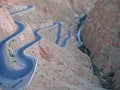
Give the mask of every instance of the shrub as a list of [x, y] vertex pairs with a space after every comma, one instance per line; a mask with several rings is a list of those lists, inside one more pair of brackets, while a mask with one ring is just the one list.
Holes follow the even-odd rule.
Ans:
[[14, 57], [13, 53], [9, 50], [11, 49], [8, 49], [9, 55], [10, 57]]

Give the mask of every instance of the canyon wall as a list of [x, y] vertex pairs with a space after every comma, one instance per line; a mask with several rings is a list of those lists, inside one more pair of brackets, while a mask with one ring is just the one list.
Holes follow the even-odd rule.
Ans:
[[97, 0], [66, 0], [68, 1], [70, 6], [76, 13], [80, 14], [82, 10], [84, 13], [85, 11], [89, 11], [93, 8], [95, 3]]
[[58, 21], [70, 22], [70, 20], [72, 20], [75, 16], [75, 15], [79, 14], [78, 15], [85, 12], [87, 9], [88, 11], [91, 10], [91, 7], [92, 9], [96, 0], [25, 0], [24, 2], [27, 4], [31, 4], [36, 6], [36, 8], [37, 12], [35, 13], [42, 13], [37, 16], [41, 16], [41, 18], [43, 14], [44, 17], [48, 17], [55, 21], [55, 20]]
[[93, 61], [101, 71], [102, 69], [104, 75], [108, 75], [112, 74], [113, 81], [116, 85], [117, 90], [118, 88], [120, 89], [120, 54], [120, 0], [99, 0], [96, 4], [94, 10], [91, 11], [88, 16], [85, 22], [84, 29], [82, 30], [82, 34], [84, 45], [90, 50], [91, 54], [91, 58]]
[[8, 10], [4, 8], [0, 8], [0, 40], [4, 38], [8, 35], [12, 33], [16, 30], [17, 27], [15, 23], [14, 22], [14, 21], [11, 17], [8, 11], [6, 11]]
[[0, 4], [6, 4], [4, 5], [8, 4], [6, 5], [11, 5], [15, 4], [20, 3], [21, 0], [0, 0]]
[[[57, 32], [57, 28], [51, 28], [53, 29], [41, 31], [40, 33], [42, 33], [44, 38], [38, 43], [26, 50], [27, 53], [38, 58], [38, 65], [37, 65], [35, 74], [30, 84], [30, 86], [26, 87], [25, 90], [40, 90], [38, 89], [47, 90], [63, 90], [67, 89], [76, 90], [104, 90], [101, 86], [98, 79], [93, 73], [92, 64], [89, 57], [81, 52], [77, 47], [77, 42], [74, 36], [68, 43], [65, 49], [56, 44], [55, 43]], [[61, 3], [65, 3], [58, 0], [58, 2], [54, 4], [54, 0], [50, 0], [48, 1], [52, 1], [50, 3], [46, 3], [44, 2], [48, 0], [32, 0], [25, 5], [27, 5], [31, 3], [36, 6], [36, 7], [35, 11], [28, 13], [24, 15], [13, 17], [13, 18], [24, 22], [27, 28], [27, 30], [22, 34], [17, 37], [18, 38], [13, 39], [7, 44], [10, 51], [12, 52], [16, 51], [16, 49], [30, 42], [34, 39], [33, 31], [31, 30], [36, 30], [36, 28], [39, 28], [42, 26], [42, 24], [45, 26], [49, 25], [48, 20], [45, 19], [47, 18], [41, 18], [42, 16], [46, 17], [49, 12], [49, 16], [56, 18], [59, 22], [63, 19], [60, 19], [70, 15], [74, 17], [71, 10], [68, 10], [71, 8], [67, 8]], [[14, 68], [18, 68], [16, 67], [20, 66], [16, 64], [14, 54], [12, 58], [9, 55], [11, 63]], [[1, 27], [1, 31], [0, 36], [3, 35], [6, 37], [10, 34], [14, 32], [15, 32], [16, 29], [12, 29], [14, 30], [8, 34], [4, 34], [3, 31], [5, 31], [4, 27]], [[70, 29], [63, 27], [63, 31], [62, 32], [64, 36], [63, 40], [66, 38], [64, 34], [68, 30]], [[12, 17], [8, 17], [8, 18], [3, 21], [3, 19], [1, 22], [6, 24], [7, 23], [5, 22], [10, 20], [8, 19]], [[5, 27], [6, 27], [6, 31], [11, 29], [9, 29], [9, 25], [8, 25], [8, 29], [6, 25]], [[56, 19], [52, 19], [49, 17], [50, 21], [54, 21]], [[39, 23], [41, 26], [37, 27]], [[13, 24], [15, 25], [15, 24], [12, 19]], [[7, 14], [10, 16], [9, 12]], [[38, 22], [33, 22], [35, 21], [40, 21]], [[58, 17], [54, 17], [54, 15], [56, 16]], [[39, 19], [37, 18], [39, 15]]]

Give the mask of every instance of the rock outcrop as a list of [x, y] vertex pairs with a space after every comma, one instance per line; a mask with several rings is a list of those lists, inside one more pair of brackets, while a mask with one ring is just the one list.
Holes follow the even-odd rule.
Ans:
[[[13, 33], [17, 30], [17, 26], [12, 17], [6, 8], [0, 8], [0, 41], [7, 37]], [[9, 40], [8, 46], [8, 50], [10, 50], [12, 52], [22, 46], [34, 39], [34, 37], [33, 32], [31, 28], [28, 24], [29, 23], [24, 24], [26, 25], [26, 31], [18, 36], [17, 38], [13, 39], [10, 41]], [[16, 60], [12, 57], [10, 57], [12, 64], [11, 62], [11, 67], [12, 65], [15, 69], [17, 65], [16, 64], [15, 62], [14, 64], [14, 60]], [[16, 45], [13, 44], [14, 42], [15, 44]]]
[[87, 11], [91, 11], [89, 10], [93, 9], [94, 5], [97, 0], [67, 0], [69, 3], [69, 5], [75, 12], [80, 14], [82, 10], [83, 12]]
[[45, 90], [67, 90], [65, 89], [74, 90], [105, 90], [99, 87], [101, 87], [100, 85], [97, 77], [93, 75], [92, 67], [91, 66], [91, 62], [88, 56], [79, 51], [77, 47], [71, 46], [75, 40], [75, 37], [70, 44], [69, 42], [69, 48], [62, 48], [57, 45], [54, 43], [53, 43], [48, 39], [42, 39], [39, 44], [36, 45], [31, 48], [26, 52], [28, 52], [32, 55], [38, 57], [38, 65], [36, 71], [36, 72], [30, 85], [30, 86], [25, 89], [26, 90], [40, 90], [38, 89]]
[[120, 88], [120, 70], [116, 73], [115, 74], [113, 78], [114, 83], [116, 86], [116, 90], [119, 90]]
[[[94, 4], [96, 0], [63, 0], [65, 1], [61, 0], [24, 0], [26, 1], [25, 3], [29, 4], [31, 3], [37, 7], [36, 10], [37, 10], [36, 15], [37, 13], [41, 13], [41, 14], [37, 16], [41, 16], [36, 20], [41, 20], [41, 21], [45, 18], [46, 21], [46, 19], [48, 20], [50, 18], [50, 19], [58, 21], [61, 20], [68, 23], [69, 21], [73, 19], [76, 14], [80, 14], [87, 10], [89, 11], [90, 10], [94, 7]], [[46, 18], [46, 17], [50, 17], [48, 18]]]
[[[56, 38], [56, 34], [57, 28], [55, 28], [55, 31], [53, 28], [49, 30], [44, 30], [42, 33], [44, 38], [38, 43], [26, 50], [26, 54], [27, 53], [38, 58], [38, 63], [35, 74], [31, 82], [30, 86], [29, 86], [24, 89], [29, 90], [40, 90], [38, 89], [45, 90], [91, 90], [104, 90], [101, 86], [98, 79], [93, 73], [92, 64], [89, 57], [81, 52], [77, 47], [77, 43], [75, 37], [72, 37], [65, 48], [63, 48], [53, 42]], [[40, 22], [41, 25], [48, 26], [45, 23], [49, 21], [62, 21], [60, 20], [67, 22], [67, 18], [70, 24], [70, 20], [74, 18], [74, 15], [68, 4], [66, 4], [67, 0], [65, 0], [63, 3], [62, 0], [27, 0], [28, 5], [31, 1], [33, 5], [36, 5], [36, 11], [31, 12], [33, 13], [26, 14], [22, 16], [18, 16], [14, 17], [26, 23], [27, 29], [25, 32], [13, 40], [11, 40], [8, 44], [8, 46], [13, 53], [17, 48], [18, 48], [27, 43], [32, 41], [34, 39], [33, 32], [32, 30], [38, 28]], [[66, 25], [67, 27], [63, 26], [63, 29], [66, 29], [62, 31], [62, 41], [67, 36], [68, 25]], [[78, 11], [79, 7], [75, 7], [78, 2], [75, 4], [74, 0], [74, 5], [72, 6], [73, 10], [77, 10], [74, 12], [78, 12], [79, 13], [84, 11]], [[90, 6], [87, 4], [80, 7], [82, 8], [79, 10], [85, 10]], [[5, 35], [4, 33], [0, 33], [0, 35]], [[83, 7], [86, 8], [86, 9], [82, 9]], [[12, 59], [15, 60], [14, 56]], [[86, 2], [82, 3], [85, 4], [85, 3]], [[15, 67], [15, 65], [12, 66]]]
[[20, 3], [21, 0], [0, 0], [0, 4], [11, 5], [15, 4]]
[[[119, 79], [119, 80], [116, 80], [113, 82], [120, 83], [120, 79], [117, 75], [119, 75], [120, 74], [116, 72], [119, 72], [120, 68], [120, 1], [118, 0], [99, 0], [96, 4], [94, 10], [90, 12], [86, 21], [85, 22], [84, 29], [82, 30], [82, 34], [84, 45], [90, 50], [91, 54], [91, 58], [95, 64], [96, 64], [99, 69], [103, 70], [104, 75], [110, 75], [112, 72], [113, 76], [112, 76], [113, 78], [115, 73], [115, 78]], [[116, 84], [116, 88], [119, 88], [120, 90], [120, 85]]]
[[15, 32], [15, 31], [17, 28], [16, 24], [15, 24], [13, 19], [11, 17], [8, 11], [6, 11], [8, 10], [4, 8], [0, 8], [0, 40], [1, 40], [10, 34], [14, 32]]

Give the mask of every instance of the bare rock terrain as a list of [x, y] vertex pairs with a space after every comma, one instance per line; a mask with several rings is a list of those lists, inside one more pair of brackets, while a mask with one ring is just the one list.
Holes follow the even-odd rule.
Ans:
[[0, 4], [8, 5], [12, 5], [20, 3], [22, 0], [0, 0]]
[[[85, 23], [84, 29], [82, 33], [84, 45], [91, 51], [91, 55], [92, 59], [97, 66], [101, 69], [102, 68], [105, 75], [109, 74], [110, 72], [114, 73], [113, 79], [115, 83], [117, 89], [119, 89], [119, 85], [120, 81], [118, 77], [120, 76], [119, 69], [120, 71], [120, 35], [119, 26], [120, 18], [119, 20], [120, 15], [119, 0], [108, 0], [104, 1], [104, 0], [99, 1], [95, 0], [38, 0], [25, 0], [21, 3], [24, 5], [14, 6], [13, 4], [21, 2], [20, 0], [13, 0], [13, 2], [0, 0], [0, 3], [6, 5], [5, 7], [9, 10], [9, 12], [13, 12], [19, 10], [26, 7], [25, 5], [31, 4], [35, 6], [35, 10], [32, 11], [25, 14], [21, 14], [13, 17], [13, 18], [24, 22], [26, 26], [26, 31], [13, 40], [9, 41], [8, 45], [8, 49], [13, 53], [19, 48], [24, 45], [30, 42], [34, 39], [33, 31], [37, 29], [51, 24], [56, 21], [60, 21], [64, 22], [63, 27], [61, 39], [63, 40], [67, 37], [67, 33], [69, 29], [69, 25], [74, 18], [75, 17], [87, 11], [90, 12], [87, 19]], [[66, 47], [61, 47], [55, 43], [57, 31], [57, 27], [55, 27], [47, 30], [41, 31], [39, 32], [45, 37], [33, 46], [26, 50], [27, 53], [38, 58], [38, 62], [35, 74], [29, 86], [28, 86], [23, 89], [28, 90], [105, 90], [101, 86], [98, 78], [93, 74], [93, 70], [91, 61], [89, 57], [81, 52], [77, 47], [76, 37], [73, 36], [68, 42]], [[2, 8], [1, 7], [0, 12], [0, 39], [1, 40], [8, 36], [17, 30], [17, 25], [15, 25], [14, 21], [10, 15], [6, 9]], [[15, 68], [19, 66], [15, 62], [15, 57], [10, 57], [11, 65]], [[7, 5], [13, 5], [8, 8]], [[95, 3], [95, 8], [93, 7]]]
[[[37, 90], [41, 89], [42, 90], [68, 90], [66, 89], [75, 90], [103, 90], [97, 87], [101, 87], [101, 85], [100, 85], [97, 77], [93, 75], [92, 67], [91, 66], [91, 62], [88, 56], [83, 54], [83, 53], [79, 51], [77, 47], [75, 47], [70, 44], [70, 47], [72, 48], [62, 48], [46, 39], [42, 39], [39, 44], [35, 45], [34, 48], [29, 49], [27, 52], [28, 52], [32, 55], [36, 55], [34, 56], [38, 57], [38, 64], [36, 72], [32, 81], [29, 87], [26, 88], [26, 90], [33, 90], [33, 89]], [[73, 49], [74, 47], [74, 51]], [[36, 51], [37, 49], [37, 53]], [[34, 52], [36, 53], [33, 53]]]
[[8, 9], [2, 8], [0, 8], [0, 14], [1, 12], [0, 17], [0, 40], [4, 39], [7, 35], [9, 35], [14, 32], [16, 32], [14, 31], [18, 28], [17, 27], [12, 18], [7, 10]]
[[120, 89], [120, 85], [118, 85], [120, 82], [119, 74], [120, 66], [120, 1], [118, 0], [99, 0], [95, 5], [94, 11], [93, 9], [89, 14], [87, 19], [86, 19], [84, 28], [82, 32], [83, 41], [85, 46], [89, 49], [91, 53], [91, 57], [93, 61], [97, 66], [104, 74], [109, 76], [109, 75], [113, 74], [112, 78], [116, 78], [112, 81], [116, 83], [115, 84], [116, 90], [118, 90]]

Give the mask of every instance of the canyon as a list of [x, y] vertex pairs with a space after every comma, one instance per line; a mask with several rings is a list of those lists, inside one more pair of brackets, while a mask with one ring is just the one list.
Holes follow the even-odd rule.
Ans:
[[89, 13], [87, 18], [85, 22], [84, 28], [81, 33], [82, 33], [83, 41], [84, 45], [90, 50], [91, 54], [90, 56], [95, 65], [97, 65], [97, 66], [103, 75], [109, 77], [107, 78], [112, 78], [113, 81], [115, 85], [116, 90], [119, 90], [120, 88], [120, 76], [119, 72], [120, 68], [120, 1], [118, 0], [109, 0], [103, 1], [105, 0], [101, 0], [97, 2], [93, 10]]
[[[61, 35], [60, 40], [60, 45], [64, 39], [68, 37], [68, 32], [70, 28], [71, 23], [74, 18], [84, 13], [89, 14], [81, 31], [84, 46], [89, 49], [91, 53], [89, 57], [78, 49], [78, 44], [76, 38], [77, 26], [79, 22], [79, 18], [74, 24], [72, 33], [73, 35], [68, 41], [66, 46], [62, 47], [58, 44], [55, 43], [58, 27], [55, 27], [44, 30], [40, 30], [40, 33], [44, 38], [34, 45], [29, 48], [25, 50], [26, 53], [37, 58], [37, 65], [35, 73], [29, 85], [23, 88], [26, 90], [82, 90], [106, 90], [102, 86], [98, 77], [94, 75], [92, 64], [94, 63], [101, 72], [99, 73], [104, 76], [108, 76], [112, 74], [112, 81], [114, 82], [115, 90], [119, 90], [120, 86], [120, 79], [119, 81], [120, 73], [120, 33], [119, 29], [120, 19], [119, 20], [120, 14], [120, 5], [119, 0], [108, 0], [104, 1], [104, 0], [99, 1], [95, 0], [50, 0], [12, 0], [14, 1], [6, 0], [0, 0], [0, 4], [3, 6], [0, 9], [1, 16], [0, 19], [0, 41], [1, 41], [8, 36], [17, 30], [18, 26], [14, 22], [15, 19], [23, 22], [26, 26], [26, 30], [15, 38], [7, 43], [8, 55], [11, 51], [12, 56], [9, 57], [11, 63], [11, 67], [15, 69], [19, 69], [21, 67], [16, 63], [16, 59], [13, 54], [21, 47], [34, 40], [35, 38], [33, 32], [37, 29], [45, 27], [51, 25], [56, 22], [60, 21], [63, 22]], [[10, 13], [24, 9], [28, 6], [26, 5], [34, 5], [36, 8], [14, 16], [11, 16]]]

